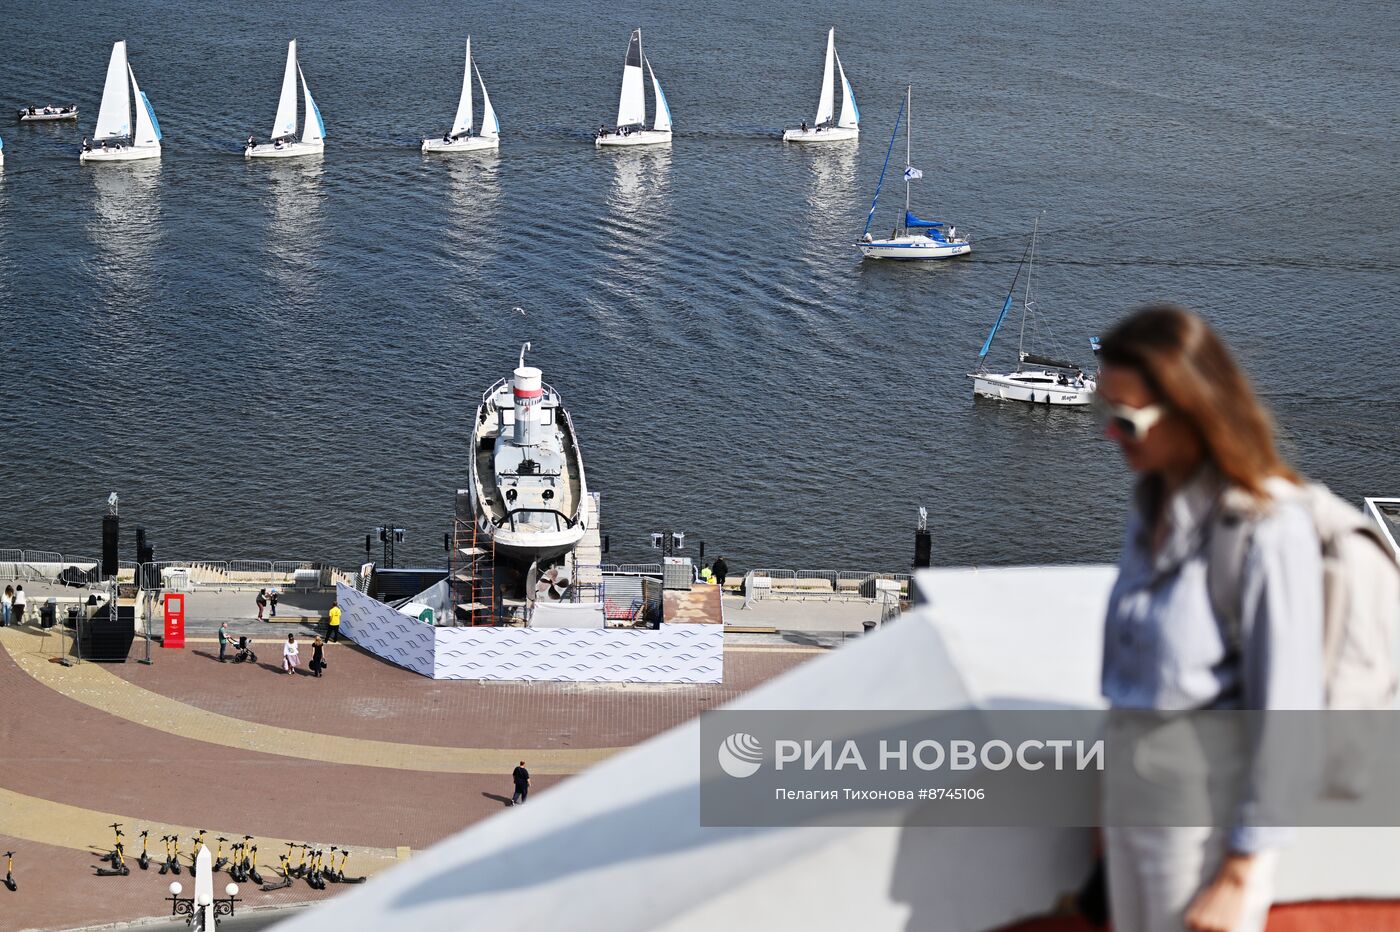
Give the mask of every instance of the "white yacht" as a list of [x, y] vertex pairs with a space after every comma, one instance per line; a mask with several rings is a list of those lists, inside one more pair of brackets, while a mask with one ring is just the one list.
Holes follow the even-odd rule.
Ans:
[[[783, 137], [784, 142], [803, 143], [817, 143], [858, 140], [860, 115], [851, 85], [847, 78], [834, 45], [834, 28], [829, 30], [822, 84], [815, 119], [811, 125], [804, 123], [798, 128], [785, 130]], [[839, 75], [842, 91], [842, 106], [839, 118], [833, 121], [835, 78]]]
[[[423, 138], [420, 149], [424, 153], [453, 153], [471, 151], [494, 150], [499, 147], [500, 126], [479, 70], [472, 57], [471, 38], [466, 39], [466, 60], [463, 83], [456, 115], [451, 129], [440, 138]], [[480, 134], [473, 134], [473, 72], [480, 87], [483, 105]]]
[[[911, 86], [906, 89], [906, 101], [901, 113], [906, 119], [906, 166], [903, 174], [906, 192], [902, 221], [885, 240], [873, 238], [870, 231], [885, 173], [883, 168], [867, 219], [862, 239], [856, 245], [865, 258], [903, 261], [944, 259], [969, 254], [972, 250], [970, 239], [964, 234], [960, 234], [955, 226], [940, 220], [923, 220], [910, 211], [911, 183], [924, 177], [922, 171], [912, 166], [912, 120], [911, 116], [912, 90]], [[897, 136], [899, 120], [897, 116], [895, 131]], [[888, 168], [888, 153], [884, 167]]]
[[512, 377], [496, 382], [483, 394], [473, 429], [470, 486], [473, 515], [479, 533], [488, 540], [496, 558], [527, 564], [565, 555], [579, 543], [593, 518], [577, 438], [560, 395], [542, 380], [541, 369], [525, 365], [526, 342]]
[[[1050, 405], [1081, 406], [1091, 404], [1097, 382], [1073, 362], [1029, 352], [1025, 349], [1027, 322], [1033, 319], [1035, 308], [1031, 287], [1038, 219], [1030, 243], [1013, 280], [1000, 312], [979, 353], [977, 370], [967, 375], [973, 382], [973, 394], [996, 399]], [[986, 358], [998, 332], [1010, 312], [1015, 296], [1016, 285], [1023, 269], [1026, 274], [1018, 348], [1018, 365], [1014, 371], [1001, 373], [987, 369]], [[1098, 351], [1098, 339], [1089, 341], [1096, 355]]]
[[[668, 102], [649, 62], [643, 54], [640, 27], [631, 34], [625, 61], [616, 123], [614, 128], [601, 127], [594, 139], [597, 147], [635, 146], [669, 144], [672, 139], [672, 119]], [[646, 113], [643, 71], [644, 65], [651, 82], [654, 99], [654, 116], [651, 129], [646, 129]]]
[[[297, 43], [294, 39], [290, 41], [279, 103], [269, 142], [258, 144], [254, 137], [249, 137], [244, 152], [245, 158], [287, 158], [320, 154], [324, 152], [325, 125], [318, 107], [315, 103], [300, 67], [297, 55]], [[296, 137], [297, 115], [297, 86], [299, 78], [303, 94], [303, 119], [300, 139]]]
[[[161, 130], [149, 100], [139, 87], [128, 63], [126, 41], [119, 41], [114, 44], [110, 58], [95, 130], [92, 142], [85, 139], [79, 157], [80, 163], [121, 162], [159, 158], [161, 154]], [[133, 101], [135, 117], [133, 129]]]

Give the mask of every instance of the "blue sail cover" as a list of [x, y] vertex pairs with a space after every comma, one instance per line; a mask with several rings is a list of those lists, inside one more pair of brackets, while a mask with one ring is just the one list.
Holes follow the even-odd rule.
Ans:
[[905, 218], [905, 224], [906, 228], [941, 228], [946, 225], [944, 222], [923, 220], [919, 218], [911, 212], [906, 211]]

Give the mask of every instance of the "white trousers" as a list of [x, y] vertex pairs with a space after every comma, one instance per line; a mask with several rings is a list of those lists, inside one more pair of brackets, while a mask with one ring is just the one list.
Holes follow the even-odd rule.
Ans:
[[[1180, 932], [1185, 929], [1185, 913], [1198, 892], [1213, 880], [1226, 852], [1227, 830], [1216, 827], [1107, 827], [1103, 829], [1111, 915], [1114, 932]], [[1277, 851], [1266, 851], [1256, 854], [1246, 890], [1243, 914], [1232, 932], [1263, 932], [1273, 898]]]

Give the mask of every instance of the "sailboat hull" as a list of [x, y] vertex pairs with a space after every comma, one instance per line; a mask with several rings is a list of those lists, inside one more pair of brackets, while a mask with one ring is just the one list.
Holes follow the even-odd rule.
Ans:
[[940, 241], [924, 236], [906, 236], [889, 239], [864, 241], [855, 244], [865, 258], [901, 261], [916, 261], [948, 259], [972, 253], [972, 245], [968, 242], [952, 242]]
[[604, 136], [595, 137], [595, 147], [619, 147], [670, 144], [672, 140], [672, 132], [668, 130], [637, 130], [624, 135], [614, 133]]
[[1068, 385], [1058, 384], [1059, 373], [1048, 371], [1024, 371], [1010, 374], [970, 373], [968, 377], [972, 379], [974, 394], [995, 399], [1061, 406], [1084, 406], [1090, 403], [1096, 388], [1096, 383], [1091, 379], [1083, 379], [1077, 386], [1072, 379]]
[[859, 127], [843, 127], [837, 126], [824, 128], [819, 130], [814, 128], [803, 129], [799, 128], [785, 130], [782, 137], [784, 142], [806, 144], [840, 142], [858, 140], [859, 136]]
[[245, 158], [251, 159], [258, 158], [289, 158], [324, 154], [324, 142], [292, 142], [285, 143], [280, 147], [267, 143], [245, 148], [244, 152]]
[[499, 136], [469, 136], [447, 141], [440, 138], [423, 140], [421, 146], [421, 153], [433, 153], [448, 154], [465, 152], [495, 150], [499, 148]]
[[111, 147], [105, 149], [97, 148], [86, 151], [80, 153], [79, 160], [81, 164], [96, 163], [137, 161], [157, 158], [161, 157], [161, 148], [158, 144], [154, 146], [133, 146]]

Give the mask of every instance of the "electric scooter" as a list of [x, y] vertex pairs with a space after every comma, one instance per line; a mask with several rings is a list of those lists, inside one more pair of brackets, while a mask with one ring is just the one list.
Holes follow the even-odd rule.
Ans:
[[3, 883], [11, 892], [17, 891], [17, 882], [13, 875], [13, 850], [5, 853], [7, 864], [7, 871]]
[[148, 870], [150, 863], [150, 858], [148, 852], [148, 842], [149, 830], [145, 830], [140, 833], [142, 844], [142, 849], [137, 863], [141, 870]]

